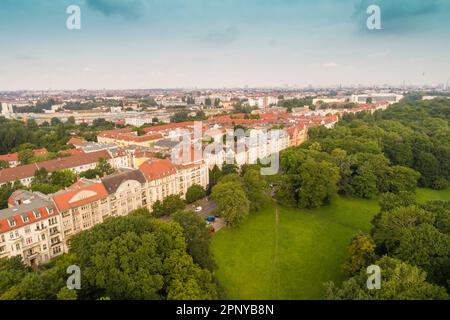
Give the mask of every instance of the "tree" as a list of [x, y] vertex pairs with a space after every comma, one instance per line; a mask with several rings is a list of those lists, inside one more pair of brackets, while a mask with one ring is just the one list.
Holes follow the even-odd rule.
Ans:
[[77, 300], [77, 294], [75, 290], [68, 289], [67, 287], [63, 287], [58, 293], [57, 295], [57, 299], [60, 300]]
[[218, 166], [216, 165], [214, 165], [213, 169], [209, 170], [209, 181], [210, 185], [215, 185], [221, 177], [222, 173]]
[[75, 125], [76, 124], [75, 117], [71, 116], [67, 119], [67, 124]]
[[8, 200], [12, 193], [16, 191], [17, 190], [25, 188], [23, 187], [19, 181], [17, 181], [13, 183], [8, 183], [1, 186], [0, 187], [0, 209], [3, 209], [8, 207]]
[[114, 170], [110, 164], [106, 159], [102, 158], [100, 158], [97, 164], [96, 169], [98, 173], [100, 173], [101, 176], [105, 176], [110, 175], [114, 173]]
[[48, 171], [44, 168], [43, 168], [36, 170], [34, 175], [33, 182], [31, 183], [40, 184], [49, 184], [51, 183]]
[[381, 276], [382, 282], [381, 289], [377, 290], [369, 290], [367, 287], [367, 275], [366, 270], [362, 270], [359, 274], [345, 281], [340, 288], [335, 286], [332, 282], [325, 284], [325, 291], [324, 298], [328, 300], [447, 300], [450, 298], [445, 289], [439, 286], [430, 283], [426, 281], [427, 275], [424, 271], [417, 267], [408, 264], [399, 260], [385, 256], [374, 263], [381, 268]]
[[416, 206], [412, 206], [406, 207], [397, 208], [387, 212], [382, 213], [378, 222], [374, 225], [374, 229], [372, 231], [372, 236], [379, 249], [383, 252], [392, 252], [398, 247], [405, 232], [407, 232], [422, 224], [427, 223], [433, 225], [435, 218], [431, 213]]
[[357, 171], [357, 175], [351, 180], [350, 185], [353, 191], [352, 193], [358, 197], [365, 198], [369, 199], [375, 197], [378, 191], [377, 186], [377, 178], [375, 174], [366, 166], [361, 166]]
[[22, 164], [20, 165], [24, 165], [32, 163], [34, 158], [34, 154], [32, 150], [28, 149], [20, 151], [18, 153], [19, 162]]
[[394, 193], [398, 193], [403, 191], [410, 192], [414, 192], [416, 188], [418, 179], [419, 179], [420, 175], [419, 173], [410, 168], [399, 166], [395, 166], [390, 168], [386, 178], [386, 183], [388, 186], [388, 191]]
[[268, 194], [267, 183], [261, 175], [258, 169], [253, 168], [246, 171], [242, 179], [243, 187], [250, 204], [250, 211], [254, 212], [258, 211], [265, 206], [270, 202], [270, 198]]
[[62, 124], [61, 120], [59, 118], [55, 117], [54, 117], [52, 118], [51, 119], [51, 126], [55, 127], [56, 126]]
[[193, 186], [189, 187], [186, 193], [186, 202], [189, 204], [201, 199], [205, 197], [206, 196], [206, 192], [203, 187], [202, 187], [199, 185], [191, 185]]
[[425, 210], [433, 214], [435, 218], [435, 222], [434, 225], [440, 232], [445, 234], [450, 235], [450, 201], [429, 201], [424, 204], [421, 207]]
[[348, 249], [348, 256], [342, 267], [344, 273], [347, 277], [351, 277], [359, 273], [361, 269], [370, 265], [374, 262], [376, 258], [375, 249], [376, 245], [370, 236], [363, 234], [359, 234], [354, 237]]
[[394, 256], [406, 262], [419, 267], [427, 272], [429, 281], [444, 286], [450, 285], [447, 282], [450, 277], [450, 237], [440, 232], [433, 226], [429, 224], [423, 224], [415, 228], [406, 230], [403, 234], [398, 247], [394, 252]]
[[246, 218], [249, 213], [249, 209], [250, 205], [245, 193], [240, 183], [233, 182], [219, 182], [212, 190], [212, 199], [216, 202], [218, 206], [218, 210], [222, 215], [228, 225], [233, 227], [238, 225]]
[[217, 286], [211, 273], [193, 263], [192, 257], [186, 252], [186, 243], [181, 225], [174, 222], [166, 223], [153, 218], [147, 214], [137, 213], [132, 213], [128, 216], [109, 219], [89, 230], [78, 234], [72, 238], [70, 252], [76, 259], [74, 263], [83, 270], [83, 287], [77, 292], [79, 299], [98, 299], [104, 297], [115, 299], [213, 299], [218, 298]]
[[224, 164], [222, 168], [222, 176], [225, 176], [231, 174], [236, 174], [238, 173], [238, 169], [236, 165], [234, 164]]
[[183, 229], [183, 233], [186, 240], [187, 248], [187, 252], [192, 256], [194, 263], [198, 264], [201, 267], [212, 271], [215, 267], [214, 259], [210, 250], [211, 236], [209, 231], [205, 226], [205, 222], [203, 218], [197, 214], [193, 213], [194, 212], [179, 211], [172, 216], [173, 220], [174, 221], [180, 224]]
[[314, 208], [330, 203], [332, 197], [336, 195], [337, 191], [337, 183], [339, 179], [339, 170], [335, 165], [325, 161], [320, 163], [310, 160], [308, 160], [300, 166], [299, 170], [298, 179], [300, 186], [298, 189], [299, 203], [299, 207], [304, 208]]
[[433, 154], [428, 152], [420, 152], [415, 155], [415, 163], [414, 167], [417, 171], [421, 173], [420, 179], [419, 181], [421, 186], [429, 187], [433, 186], [434, 181], [439, 177], [439, 172], [440, 168], [439, 166], [439, 162]]
[[30, 269], [23, 264], [21, 256], [15, 256], [17, 257], [0, 259], [0, 297], [11, 288], [16, 285], [20, 283], [26, 274], [30, 272]]
[[385, 212], [390, 211], [396, 208], [403, 207], [407, 207], [416, 204], [416, 198], [414, 193], [402, 191], [397, 194], [391, 193], [386, 193], [381, 195], [379, 203], [381, 210], [381, 212]]
[[77, 178], [76, 174], [75, 174], [70, 170], [64, 170], [62, 171], [56, 171], [51, 174], [50, 179], [51, 184], [60, 187], [60, 189], [66, 188], [76, 182]]
[[184, 209], [185, 208], [185, 204], [184, 202], [179, 195], [168, 195], [163, 201], [157, 200], [154, 204], [152, 208], [152, 212], [154, 216], [159, 217], [160, 217], [173, 214], [180, 210]]
[[283, 206], [290, 207], [296, 207], [298, 204], [298, 194], [296, 191], [296, 187], [294, 183], [296, 178], [291, 175], [280, 175], [276, 180], [274, 184], [275, 196], [277, 203]]
[[100, 176], [98, 171], [96, 170], [98, 169], [89, 169], [85, 171], [81, 173], [80, 172], [80, 177], [83, 177], [87, 179], [94, 179]]
[[2, 160], [0, 162], [0, 170], [3, 169], [9, 168], [10, 167], [9, 162]]

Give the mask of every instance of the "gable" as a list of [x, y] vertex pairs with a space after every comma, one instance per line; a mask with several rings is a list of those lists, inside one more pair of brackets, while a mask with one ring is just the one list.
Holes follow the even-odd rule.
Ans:
[[74, 195], [68, 202], [70, 204], [87, 199], [93, 197], [97, 196], [98, 194], [97, 192], [90, 190], [83, 190]]

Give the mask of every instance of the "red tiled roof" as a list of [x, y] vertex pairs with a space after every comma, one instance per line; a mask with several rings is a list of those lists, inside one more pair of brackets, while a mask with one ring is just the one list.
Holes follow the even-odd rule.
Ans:
[[18, 153], [11, 153], [13, 154], [0, 155], [0, 161], [13, 162], [17, 162], [19, 160], [18, 157]]
[[33, 150], [33, 153], [36, 155], [44, 155], [48, 154], [48, 150], [46, 148], [42, 148], [42, 149]]
[[67, 143], [67, 144], [71, 144], [75, 146], [82, 145], [86, 143], [87, 142], [83, 139], [74, 137], [70, 139]]
[[27, 212], [28, 220], [27, 222], [24, 222], [21, 216], [21, 214], [18, 214], [12, 218], [15, 222], [15, 226], [11, 227], [8, 221], [10, 219], [1, 219], [0, 222], [0, 233], [6, 232], [12, 230], [19, 228], [25, 225], [29, 225], [41, 220], [42, 220], [54, 215], [57, 215], [58, 213], [54, 206], [50, 206], [49, 209], [52, 209], [52, 213], [50, 214], [47, 212], [46, 207], [40, 208], [38, 209], [40, 213], [40, 217], [36, 218], [32, 211]]
[[[108, 194], [103, 184], [99, 183], [88, 185], [80, 185], [79, 187], [70, 189], [53, 195], [52, 198], [57, 207], [61, 211], [65, 211], [69, 209], [81, 206], [91, 202], [106, 198]], [[73, 201], [74, 197], [80, 193], [84, 191], [87, 196], [82, 196], [79, 200]]]
[[40, 168], [35, 164], [31, 164], [27, 165], [19, 166], [17, 167], [0, 170], [0, 183], [5, 183], [12, 182], [26, 178], [33, 177], [35, 173]]
[[187, 122], [174, 123], [161, 125], [144, 128], [144, 131], [147, 132], [155, 132], [173, 129], [182, 128], [187, 127], [194, 126], [194, 121], [185, 121]]
[[36, 171], [44, 167], [49, 172], [74, 168], [80, 166], [95, 163], [102, 158], [106, 159], [110, 159], [111, 157], [107, 150], [104, 150], [95, 152], [79, 154], [67, 157], [50, 160], [37, 163], [0, 170], [0, 183], [12, 182], [26, 178], [33, 177]]
[[139, 168], [139, 169], [144, 175], [147, 181], [151, 181], [163, 178], [177, 173], [176, 167], [172, 163], [169, 159], [162, 159], [160, 160], [149, 160], [143, 163]]
[[74, 155], [81, 154], [85, 153], [83, 149], [67, 149], [69, 150], [64, 150], [59, 153], [63, 154], [67, 154]]
[[85, 186], [87, 183], [85, 181], [79, 180], [78, 181], [66, 188], [66, 190], [71, 189], [76, 189], [80, 187]]
[[157, 140], [161, 139], [164, 137], [162, 135], [158, 133], [159, 134], [149, 134], [141, 136], [129, 135], [124, 135], [116, 139], [120, 140], [136, 142], [141, 142]]
[[[10, 153], [12, 154], [0, 155], [0, 161], [14, 162], [18, 162], [19, 161], [19, 157], [18, 153]], [[32, 150], [35, 155], [43, 155], [48, 154], [48, 153], [47, 149], [43, 148], [41, 149]]]
[[118, 129], [103, 131], [98, 134], [99, 137], [114, 138], [118, 135], [120, 134], [129, 133], [133, 131], [129, 128], [124, 128], [122, 129]]

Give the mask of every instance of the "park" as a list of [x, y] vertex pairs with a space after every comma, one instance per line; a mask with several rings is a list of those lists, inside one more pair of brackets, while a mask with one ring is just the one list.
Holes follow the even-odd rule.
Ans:
[[[331, 205], [311, 210], [284, 208], [274, 204], [251, 216], [240, 227], [233, 229], [223, 229], [213, 237], [212, 250], [218, 266], [216, 275], [230, 299], [254, 299], [258, 300], [273, 299], [321, 299], [323, 292], [322, 284], [330, 280], [340, 284], [344, 277], [340, 268], [347, 254], [347, 248], [353, 236], [360, 231], [367, 232], [371, 229], [371, 220], [379, 210], [377, 199], [365, 200], [338, 196]], [[450, 200], [450, 189], [439, 191], [427, 189], [417, 189], [417, 201], [422, 202], [429, 200]]]

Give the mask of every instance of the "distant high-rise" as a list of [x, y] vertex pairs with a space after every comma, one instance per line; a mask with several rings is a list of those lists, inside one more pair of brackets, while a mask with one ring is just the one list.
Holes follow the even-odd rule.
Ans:
[[12, 118], [14, 114], [13, 105], [8, 103], [1, 103], [1, 115], [7, 118]]

